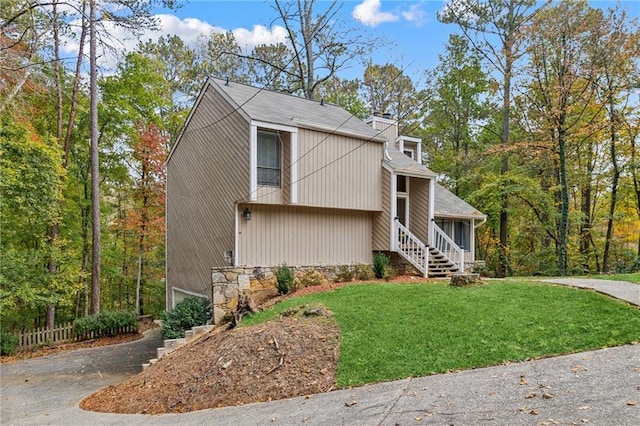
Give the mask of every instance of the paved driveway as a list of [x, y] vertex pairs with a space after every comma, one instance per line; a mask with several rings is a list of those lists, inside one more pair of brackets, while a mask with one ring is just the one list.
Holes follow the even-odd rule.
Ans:
[[77, 407], [83, 397], [101, 388], [121, 382], [142, 370], [141, 364], [156, 356], [156, 348], [161, 346], [158, 330], [151, 330], [141, 340], [123, 344], [64, 352], [40, 358], [36, 358], [12, 364], [0, 364], [1, 413], [0, 424], [4, 425], [19, 424], [37, 425], [42, 424], [90, 424], [72, 421], [81, 411]]

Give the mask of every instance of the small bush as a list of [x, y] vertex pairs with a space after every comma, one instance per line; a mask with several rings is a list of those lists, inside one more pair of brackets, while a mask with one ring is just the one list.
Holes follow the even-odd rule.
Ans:
[[162, 339], [174, 339], [184, 337], [184, 332], [195, 326], [205, 325], [212, 317], [212, 309], [210, 301], [206, 298], [190, 296], [177, 303], [173, 310], [169, 312], [163, 311], [160, 316], [162, 321], [161, 333]]
[[363, 264], [356, 264], [354, 268], [354, 275], [357, 280], [359, 280], [364, 281], [369, 280], [374, 277], [374, 273], [372, 268], [371, 265]]
[[324, 283], [325, 279], [321, 273], [312, 268], [309, 268], [300, 273], [296, 279], [296, 288], [303, 288], [311, 286], [316, 286], [320, 285]]
[[392, 271], [391, 267], [391, 262], [390, 258], [383, 253], [376, 253], [373, 259], [373, 271], [376, 278], [385, 278], [385, 271], [386, 269], [387, 275], [390, 269], [392, 274]]
[[18, 344], [18, 338], [12, 334], [4, 332], [0, 332], [0, 355], [8, 355], [12, 354], [15, 350]]
[[285, 264], [284, 264], [276, 269], [275, 274], [277, 282], [277, 289], [278, 293], [283, 295], [288, 293], [294, 289], [294, 276], [292, 270]]
[[395, 275], [395, 273], [392, 266], [390, 264], [388, 265], [384, 265], [382, 273], [382, 278], [387, 281], [388, 281], [394, 277]]
[[348, 265], [340, 265], [337, 270], [334, 278], [334, 282], [348, 282], [352, 281], [354, 277], [353, 273]]
[[74, 330], [77, 336], [83, 337], [93, 335], [97, 337], [104, 336], [111, 337], [120, 333], [125, 329], [129, 329], [137, 331], [138, 327], [137, 316], [134, 311], [103, 311], [98, 314], [76, 319], [74, 322]]

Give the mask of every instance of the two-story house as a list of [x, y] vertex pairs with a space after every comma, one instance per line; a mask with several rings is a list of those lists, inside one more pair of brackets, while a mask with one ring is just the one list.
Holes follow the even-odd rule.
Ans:
[[167, 160], [166, 246], [167, 266], [167, 307], [188, 294], [209, 295], [212, 269], [228, 266], [272, 267], [286, 263], [291, 266], [323, 266], [370, 263], [375, 252], [397, 253], [425, 276], [460, 270], [474, 261], [474, 230], [478, 222], [484, 221], [484, 215], [436, 183], [436, 175], [421, 163], [421, 140], [398, 135], [396, 122], [390, 118], [374, 116], [366, 123], [337, 106], [227, 81], [211, 78], [204, 86]]

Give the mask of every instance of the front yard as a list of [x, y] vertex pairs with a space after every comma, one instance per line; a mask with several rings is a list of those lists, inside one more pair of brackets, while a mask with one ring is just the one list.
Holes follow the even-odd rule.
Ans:
[[503, 363], [589, 350], [640, 341], [640, 310], [627, 304], [593, 292], [516, 279], [468, 288], [453, 288], [444, 283], [408, 284], [367, 284], [347, 286], [328, 292], [285, 300], [272, 309], [246, 319], [243, 324], [255, 324], [275, 317], [285, 310], [299, 305], [322, 304], [333, 312], [340, 329], [340, 355], [338, 365], [337, 384], [341, 387], [499, 364]]
[[[364, 384], [487, 366], [640, 342], [640, 309], [592, 291], [545, 284], [525, 279], [510, 279], [502, 281], [491, 281], [477, 287], [455, 288], [444, 282], [334, 284], [303, 289], [304, 296], [293, 294], [269, 309], [245, 318], [238, 328], [227, 330], [223, 326], [167, 355], [141, 373], [122, 383], [102, 390], [86, 398], [80, 405], [83, 409], [108, 412], [156, 414], [170, 412], [181, 412], [300, 396]], [[305, 315], [314, 311], [324, 313], [320, 316]], [[316, 308], [320, 305], [332, 312]]]

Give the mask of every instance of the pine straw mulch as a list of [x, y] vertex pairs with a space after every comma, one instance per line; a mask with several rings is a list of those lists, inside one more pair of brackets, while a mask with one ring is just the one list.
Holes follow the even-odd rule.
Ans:
[[165, 356], [159, 361], [125, 382], [105, 388], [85, 398], [79, 405], [82, 409], [100, 412], [154, 414], [183, 412], [256, 402], [262, 402], [329, 391], [336, 386], [336, 370], [339, 347], [339, 334], [338, 327], [330, 313], [322, 308], [313, 308], [312, 313], [321, 315], [307, 316], [304, 310], [285, 317], [257, 325], [226, 330], [221, 327]]

